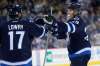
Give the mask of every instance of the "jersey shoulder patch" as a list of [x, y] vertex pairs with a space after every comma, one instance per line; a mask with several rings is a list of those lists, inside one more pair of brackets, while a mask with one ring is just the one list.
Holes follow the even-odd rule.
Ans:
[[73, 23], [77, 24], [78, 26], [80, 22], [80, 18], [78, 17], [74, 17], [73, 19]]

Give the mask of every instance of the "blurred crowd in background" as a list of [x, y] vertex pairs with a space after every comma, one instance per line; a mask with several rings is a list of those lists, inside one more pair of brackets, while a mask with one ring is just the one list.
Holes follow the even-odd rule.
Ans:
[[[34, 21], [37, 16], [41, 16], [45, 14], [50, 14], [50, 12], [51, 14], [50, 9], [52, 9], [52, 14], [57, 20], [65, 22], [66, 20], [66, 14], [67, 8], [67, 4], [71, 3], [73, 1], [78, 1], [81, 5], [81, 16], [86, 24], [87, 24], [87, 32], [92, 45], [100, 46], [100, 0], [0, 0], [0, 17], [5, 16], [7, 16], [7, 9], [6, 9], [8, 5], [15, 4], [21, 4], [23, 7], [23, 15], [25, 19], [27, 18], [34, 22]], [[64, 39], [58, 40], [54, 37], [50, 35], [49, 38], [47, 34], [46, 35], [46, 36], [41, 39], [37, 38], [33, 40], [32, 44], [34, 49], [38, 49], [36, 48], [40, 49], [41, 47], [41, 49], [45, 48], [46, 44], [48, 43], [49, 47], [48, 45], [48, 48], [59, 48], [66, 47], [68, 45], [69, 41], [68, 39], [70, 38], [66, 38], [66, 40]], [[48, 42], [47, 38], [50, 40]]]

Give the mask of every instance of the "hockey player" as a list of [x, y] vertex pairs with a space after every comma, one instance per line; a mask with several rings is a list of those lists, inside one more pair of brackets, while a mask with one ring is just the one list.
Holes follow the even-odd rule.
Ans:
[[7, 20], [0, 20], [4, 22], [0, 22], [0, 45], [1, 43], [0, 50], [0, 66], [32, 66], [32, 55], [31, 42], [34, 37], [42, 37], [45, 31], [46, 30], [41, 27], [39, 27], [35, 24], [31, 22], [30, 22], [27, 20], [22, 19], [22, 7], [20, 5], [16, 4], [17, 5], [10, 6], [8, 9], [8, 15], [9, 15]]
[[91, 47], [89, 39], [88, 41], [88, 36], [86, 32], [86, 26], [82, 19], [81, 19], [80, 15], [79, 11], [80, 13], [79, 9], [80, 11], [80, 4], [78, 3], [70, 3], [72, 4], [68, 5], [67, 13], [67, 17], [68, 21], [65, 22], [67, 23], [62, 22], [58, 22], [54, 21], [53, 24], [53, 34], [55, 34], [58, 38], [60, 35], [60, 39], [66, 38], [65, 37], [66, 35], [64, 34], [69, 33], [70, 40], [70, 44], [68, 46], [69, 58], [71, 62], [70, 66], [87, 66], [89, 60], [91, 56]]

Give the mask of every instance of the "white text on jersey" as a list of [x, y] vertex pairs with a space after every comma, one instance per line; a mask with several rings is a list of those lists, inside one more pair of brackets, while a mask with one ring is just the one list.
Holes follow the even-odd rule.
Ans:
[[23, 25], [8, 25], [8, 29], [11, 30], [22, 30], [23, 29]]

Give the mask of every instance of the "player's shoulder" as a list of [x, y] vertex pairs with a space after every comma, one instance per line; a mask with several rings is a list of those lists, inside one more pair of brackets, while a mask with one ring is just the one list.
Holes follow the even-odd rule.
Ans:
[[79, 21], [81, 17], [79, 16], [75, 16], [73, 19], [73, 20], [78, 21]]
[[26, 18], [24, 20], [23, 17], [20, 21], [20, 24], [24, 25], [25, 26], [27, 27], [25, 28], [31, 28], [36, 27], [35, 23]]
[[68, 22], [71, 22], [78, 25], [81, 25], [83, 21], [81, 17], [79, 15], [74, 17]]
[[26, 25], [31, 24], [34, 22], [31, 22], [28, 18], [24, 17], [20, 19], [19, 22], [24, 24], [28, 24]]
[[79, 16], [75, 16], [73, 19], [74, 23], [79, 24], [80, 24], [81, 17]]

